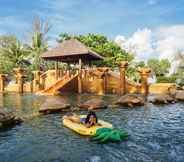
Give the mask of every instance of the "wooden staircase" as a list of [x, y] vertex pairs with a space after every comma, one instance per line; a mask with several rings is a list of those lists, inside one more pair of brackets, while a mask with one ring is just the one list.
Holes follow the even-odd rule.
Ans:
[[68, 83], [77, 77], [78, 77], [79, 73], [77, 71], [73, 74], [66, 74], [60, 78], [54, 83], [48, 87], [43, 90], [42, 90], [36, 93], [39, 95], [54, 95], [58, 94], [60, 89], [61, 89]]

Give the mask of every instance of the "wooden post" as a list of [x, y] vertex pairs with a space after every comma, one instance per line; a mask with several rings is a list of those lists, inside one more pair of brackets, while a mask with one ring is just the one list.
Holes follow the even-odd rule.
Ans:
[[5, 84], [6, 75], [4, 74], [0, 74], [0, 92], [4, 92]]
[[57, 81], [59, 77], [58, 72], [58, 59], [55, 63], [55, 77]]
[[126, 67], [128, 66], [128, 62], [126, 61], [122, 61], [120, 65], [120, 87], [119, 94], [122, 95], [126, 94]]
[[79, 70], [78, 83], [78, 93], [81, 94], [82, 92], [82, 77], [81, 79], [82, 73], [82, 61], [83, 60], [79, 59]]
[[139, 74], [140, 72], [141, 78], [141, 91], [143, 94], [145, 98], [145, 101], [147, 101], [147, 97], [149, 93], [149, 89], [148, 78], [151, 72], [152, 71], [148, 68], [141, 68], [143, 69], [138, 69]]

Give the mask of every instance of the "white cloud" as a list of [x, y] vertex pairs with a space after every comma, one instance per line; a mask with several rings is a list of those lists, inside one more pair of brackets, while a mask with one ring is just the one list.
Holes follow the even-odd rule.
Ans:
[[115, 42], [116, 42], [120, 45], [122, 49], [124, 49], [129, 52], [135, 55], [136, 59], [141, 60], [145, 60], [154, 52], [152, 38], [152, 31], [146, 28], [142, 30], [140, 30], [140, 29], [134, 33], [131, 37], [126, 39], [124, 36], [117, 36], [115, 40]]
[[171, 60], [173, 59], [174, 55], [177, 51], [184, 51], [184, 25], [173, 25], [175, 26], [166, 27], [162, 27], [157, 29], [155, 33], [156, 33], [157, 37], [157, 49], [156, 49], [159, 54], [160, 52], [160, 58], [167, 58]]
[[157, 57], [160, 59], [169, 59], [172, 65], [171, 71], [174, 72], [178, 65], [179, 65], [178, 61], [174, 60], [175, 56], [178, 51], [180, 51], [184, 54], [184, 25], [172, 25], [174, 26], [170, 26], [160, 27], [154, 30], [147, 29], [147, 28], [140, 30], [136, 31], [131, 37], [127, 38], [123, 36], [117, 36], [115, 40], [121, 47], [121, 48], [127, 50], [125, 51], [131, 52], [135, 55], [136, 59], [141, 60], [146, 60], [150, 58]]

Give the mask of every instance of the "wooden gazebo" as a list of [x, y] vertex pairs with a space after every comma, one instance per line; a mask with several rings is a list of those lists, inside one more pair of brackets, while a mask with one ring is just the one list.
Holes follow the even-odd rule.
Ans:
[[[82, 43], [79, 41], [75, 39], [69, 39], [71, 40], [66, 40], [59, 44], [57, 47], [50, 50], [42, 54], [42, 58], [49, 61], [56, 61], [55, 68], [56, 72], [58, 69], [58, 62], [73, 63], [79, 63], [79, 74], [81, 74], [82, 63], [88, 63], [92, 61], [103, 60], [103, 57], [99, 55], [98, 54], [87, 47]], [[78, 80], [79, 94], [81, 91], [81, 75], [79, 75]]]
[[98, 60], [102, 60], [103, 58], [103, 57], [99, 55], [95, 52], [86, 47], [86, 46], [79, 41], [75, 39], [69, 39], [71, 40], [66, 40], [61, 43], [55, 48], [48, 51], [44, 53], [43, 53], [41, 57], [46, 60], [50, 60], [71, 63], [77, 62], [81, 60], [81, 62], [88, 62]]

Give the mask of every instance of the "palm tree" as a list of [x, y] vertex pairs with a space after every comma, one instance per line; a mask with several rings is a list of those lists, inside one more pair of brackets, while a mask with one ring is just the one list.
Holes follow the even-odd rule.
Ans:
[[40, 56], [40, 55], [48, 49], [48, 45], [47, 43], [48, 39], [47, 34], [51, 28], [51, 27], [47, 21], [46, 22], [42, 22], [39, 18], [35, 18], [34, 22], [33, 23], [33, 32], [31, 34], [32, 39], [31, 43], [31, 47], [29, 48], [30, 52], [29, 58], [31, 59], [32, 63], [32, 69], [35, 70], [39, 70], [41, 65], [43, 62], [43, 61]]
[[2, 47], [0, 50], [2, 59], [3, 60], [7, 62], [7, 61], [15, 67], [24, 67], [27, 63], [28, 65], [28, 61], [26, 61], [26, 57], [28, 56], [29, 52], [25, 47], [25, 45], [21, 44], [20, 41], [16, 40], [15, 41], [10, 44], [10, 45], [6, 47]]

